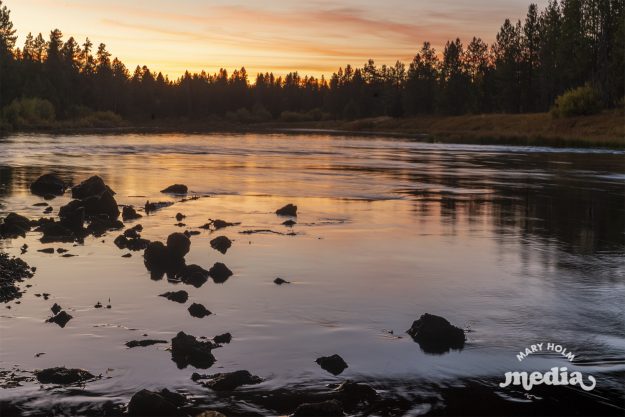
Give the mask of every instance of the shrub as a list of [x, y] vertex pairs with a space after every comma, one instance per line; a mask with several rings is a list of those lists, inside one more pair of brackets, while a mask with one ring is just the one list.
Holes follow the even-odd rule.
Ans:
[[556, 98], [555, 103], [551, 110], [552, 117], [570, 117], [574, 116], [595, 114], [598, 113], [601, 109], [600, 97], [597, 91], [589, 85], [585, 85], [568, 91]]
[[5, 121], [14, 127], [44, 127], [49, 126], [55, 121], [55, 110], [53, 104], [47, 100], [38, 98], [23, 98], [13, 100], [10, 104], [3, 109], [2, 114]]

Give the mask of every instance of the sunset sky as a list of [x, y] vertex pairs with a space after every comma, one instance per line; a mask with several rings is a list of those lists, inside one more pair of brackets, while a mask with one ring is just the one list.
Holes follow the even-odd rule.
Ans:
[[[514, 19], [524, 18], [530, 0], [478, 0], [470, 1], [448, 0], [396, 0], [374, 1], [369, 0], [245, 1], [210, 0], [134, 0], [5, 0], [19, 35], [18, 44], [20, 48], [28, 32], [43, 33], [46, 38], [52, 28], [60, 28], [66, 38], [73, 35], [81, 44], [87, 35], [95, 45], [103, 41], [111, 53], [121, 59], [132, 71], [137, 64], [145, 64], [174, 78], [183, 73], [185, 69], [195, 72], [203, 69], [213, 73], [221, 67], [231, 70], [244, 64], [251, 76], [262, 70], [282, 74], [292, 70], [317, 76], [334, 72], [338, 67], [347, 64], [360, 66], [370, 57], [379, 64], [410, 60], [424, 40], [429, 40], [439, 51], [446, 40], [458, 36], [465, 42], [475, 35], [490, 43], [506, 17]], [[544, 7], [546, 0], [537, 1], [540, 8]]]

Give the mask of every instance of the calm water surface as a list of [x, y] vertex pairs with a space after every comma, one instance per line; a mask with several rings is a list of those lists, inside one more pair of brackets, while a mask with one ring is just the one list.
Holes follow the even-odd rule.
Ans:
[[[316, 357], [338, 353], [350, 364], [341, 377], [373, 380], [391, 387], [422, 380], [443, 384], [465, 378], [502, 378], [506, 370], [567, 366], [596, 376], [599, 387], [618, 393], [607, 401], [622, 405], [625, 364], [625, 268], [623, 262], [625, 219], [623, 152], [611, 151], [427, 144], [407, 140], [316, 135], [167, 135], [58, 136], [23, 135], [0, 139], [0, 216], [12, 211], [34, 218], [44, 216], [27, 186], [41, 174], [53, 171], [76, 183], [98, 173], [117, 193], [117, 202], [142, 207], [145, 201], [172, 200], [158, 191], [173, 183], [186, 183], [194, 193], [211, 196], [175, 205], [126, 225], [143, 224], [145, 239], [162, 240], [179, 229], [173, 216], [182, 211], [187, 229], [194, 229], [213, 217], [242, 223], [219, 232], [235, 241], [225, 256], [209, 247], [210, 232], [193, 237], [187, 261], [208, 268], [215, 262], [224, 262], [235, 274], [222, 285], [210, 281], [200, 288], [151, 280], [139, 251], [127, 258], [112, 244], [116, 231], [74, 247], [70, 244], [42, 245], [33, 231], [24, 239], [0, 241], [0, 249], [19, 256], [19, 247], [26, 242], [31, 248], [22, 258], [38, 270], [21, 302], [0, 312], [0, 368], [30, 370], [62, 365], [87, 369], [107, 377], [85, 388], [121, 403], [141, 388], [170, 387], [201, 395], [204, 391], [189, 379], [195, 368], [177, 369], [165, 344], [127, 350], [123, 343], [144, 337], [169, 340], [179, 331], [209, 337], [228, 331], [234, 336], [232, 343], [214, 351], [217, 361], [209, 373], [245, 369], [266, 379], [261, 388], [337, 381], [314, 363]], [[466, 348], [443, 355], [427, 355], [404, 332], [424, 312], [441, 315], [469, 331]], [[26, 383], [22, 387], [0, 390], [0, 399], [32, 397], [32, 408], [69, 400], [59, 391], [42, 391], [38, 384]], [[515, 357], [518, 351], [535, 342], [554, 342], [577, 354], [573, 365], [558, 355], [537, 355], [520, 364]], [[299, 206], [295, 237], [276, 234], [240, 234], [242, 230], [261, 229], [289, 232], [273, 212], [288, 202]], [[178, 289], [189, 291], [189, 302], [200, 302], [215, 314], [201, 320], [190, 316], [185, 305], [170, 302], [157, 294]], [[74, 318], [64, 329], [44, 322], [54, 301], [70, 311]], [[36, 251], [50, 246], [67, 248], [78, 257], [65, 258]], [[67, 196], [51, 201], [55, 211], [69, 200]], [[293, 284], [277, 286], [272, 281], [279, 275]], [[112, 309], [94, 309], [96, 302], [109, 303]], [[51, 293], [47, 302], [33, 294]]]

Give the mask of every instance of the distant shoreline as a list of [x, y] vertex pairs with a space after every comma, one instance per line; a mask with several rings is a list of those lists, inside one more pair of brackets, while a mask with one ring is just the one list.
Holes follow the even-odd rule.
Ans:
[[305, 133], [343, 135], [368, 135], [409, 138], [419, 141], [462, 144], [491, 144], [506, 145], [625, 149], [625, 114], [622, 108], [595, 115], [553, 119], [548, 113], [518, 114], [495, 114], [448, 116], [421, 116], [409, 118], [399, 118], [381, 117], [349, 121], [339, 120], [296, 122], [275, 121], [259, 123], [240, 123], [223, 120], [200, 120], [166, 119], [143, 121], [125, 121], [115, 126], [83, 126], [70, 120], [51, 125], [1, 132], [4, 136], [17, 133], [88, 134], [206, 133], [215, 132], [254, 133]]

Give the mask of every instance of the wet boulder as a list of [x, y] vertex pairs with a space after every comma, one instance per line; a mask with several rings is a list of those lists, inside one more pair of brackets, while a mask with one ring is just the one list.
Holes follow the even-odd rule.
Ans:
[[52, 313], [55, 315], [59, 313], [62, 309], [62, 307], [56, 303], [55, 302], [51, 308]]
[[231, 240], [228, 237], [224, 236], [218, 236], [210, 241], [210, 244], [212, 248], [222, 253], [223, 254], [225, 254], [232, 244]]
[[142, 215], [136, 212], [136, 210], [131, 206], [124, 206], [122, 209], [122, 217], [123, 221], [134, 220], [142, 217]]
[[65, 190], [68, 188], [68, 184], [61, 178], [55, 174], [44, 174], [38, 178], [30, 185], [30, 189], [33, 194], [41, 196], [50, 195], [58, 196], [64, 194]]
[[94, 196], [100, 195], [106, 191], [108, 191], [112, 196], [116, 193], [107, 186], [104, 182], [101, 177], [97, 176], [93, 176], [75, 186], [71, 188], [72, 194], [72, 198], [77, 199], [85, 199]]
[[285, 221], [281, 224], [288, 227], [292, 227], [296, 224], [297, 224], [294, 220], [290, 219]]
[[64, 328], [69, 321], [74, 317], [72, 316], [63, 310], [62, 310], [58, 313], [51, 317], [46, 320], [49, 323], [54, 323], [61, 327], [62, 328]]
[[179, 332], [172, 340], [172, 344], [171, 351], [172, 359], [181, 370], [190, 365], [202, 369], [206, 369], [213, 365], [216, 360], [211, 351], [217, 346], [209, 341], [198, 341], [194, 336], [185, 334], [184, 332]]
[[235, 226], [241, 224], [238, 222], [228, 222], [221, 219], [217, 219], [213, 220], [208, 220], [210, 221], [199, 228], [210, 230], [210, 229], [214, 230], [218, 230], [227, 227]]
[[220, 344], [228, 344], [230, 343], [232, 339], [232, 335], [229, 333], [225, 333], [215, 336], [213, 339], [214, 342]]
[[348, 380], [341, 383], [334, 391], [336, 393], [340, 396], [342, 400], [349, 403], [372, 402], [378, 398], [378, 395], [375, 389], [368, 385], [363, 383], [358, 383]]
[[171, 292], [167, 292], [159, 295], [159, 296], [167, 298], [168, 300], [180, 303], [185, 303], [188, 299], [188, 294], [185, 290], [181, 290], [179, 291]]
[[168, 236], [167, 241], [167, 248], [170, 255], [175, 258], [182, 258], [189, 252], [191, 243], [189, 238], [183, 233], [173, 233]]
[[338, 375], [342, 373], [348, 366], [341, 356], [335, 354], [333, 355], [319, 358], [315, 361], [321, 368], [334, 375]]
[[166, 270], [169, 262], [169, 253], [166, 246], [161, 242], [155, 241], [149, 243], [146, 248], [144, 252], [144, 258], [146, 266], [149, 270], [159, 270], [163, 271]]
[[418, 320], [414, 321], [411, 327], [407, 332], [420, 346], [425, 353], [442, 354], [448, 352], [453, 349], [459, 350], [464, 347], [465, 339], [465, 335], [462, 329], [452, 325], [449, 321], [442, 317], [426, 313], [421, 316]]
[[60, 223], [66, 227], [73, 230], [82, 229], [85, 221], [85, 210], [83, 202], [79, 200], [72, 200], [67, 204], [59, 208]]
[[16, 213], [9, 213], [3, 220], [0, 224], [0, 238], [10, 238], [25, 237], [26, 232], [28, 232], [31, 228], [31, 223], [29, 219]]
[[224, 264], [217, 261], [210, 269], [208, 273], [215, 283], [224, 283], [229, 277], [233, 275], [232, 271]]
[[160, 191], [162, 192], [160, 193], [182, 194], [187, 194], [188, 190], [187, 186], [183, 184], [174, 184], [170, 186]]
[[338, 400], [328, 400], [323, 402], [311, 403], [304, 403], [298, 406], [292, 416], [295, 417], [335, 417], [344, 415], [342, 406]]
[[40, 239], [41, 243], [62, 242], [68, 243], [78, 239], [74, 232], [65, 226], [60, 222], [53, 222], [46, 222], [41, 224], [36, 230], [42, 233], [42, 237]]
[[175, 217], [178, 222], [179, 220], [179, 222], [183, 220], [186, 216], [179, 212], [178, 212]]
[[209, 310], [204, 307], [204, 305], [197, 303], [193, 303], [189, 306], [188, 310], [191, 316], [198, 318], [203, 318], [212, 314]]
[[182, 414], [177, 406], [160, 393], [151, 391], [145, 389], [136, 393], [132, 396], [128, 406], [128, 415], [131, 416], [158, 417], [177, 416]]
[[283, 279], [284, 278], [276, 277], [273, 282], [278, 285], [287, 284], [288, 284], [291, 282]]
[[47, 384], [73, 384], [86, 381], [95, 378], [95, 376], [89, 372], [81, 369], [70, 369], [63, 367], [55, 367], [41, 370], [35, 372], [35, 376], [40, 383]]
[[209, 275], [209, 271], [206, 270], [198, 265], [193, 264], [189, 265], [186, 265], [179, 270], [176, 275], [182, 282], [186, 284], [191, 285], [197, 288], [201, 287], [208, 279]]
[[111, 219], [117, 219], [120, 213], [119, 210], [118, 205], [111, 191], [106, 190], [100, 194], [90, 196], [82, 200], [85, 210], [85, 214], [88, 216], [93, 216], [102, 214], [106, 214]]
[[239, 370], [234, 372], [224, 373], [220, 373], [204, 377], [209, 380], [201, 384], [216, 391], [232, 391], [241, 386], [246, 385], [253, 385], [261, 383], [263, 381], [260, 377], [253, 375], [248, 370]]
[[296, 217], [297, 215], [297, 206], [292, 204], [288, 204], [275, 211], [277, 212], [276, 213], [276, 214], [282, 216], [291, 216]]

